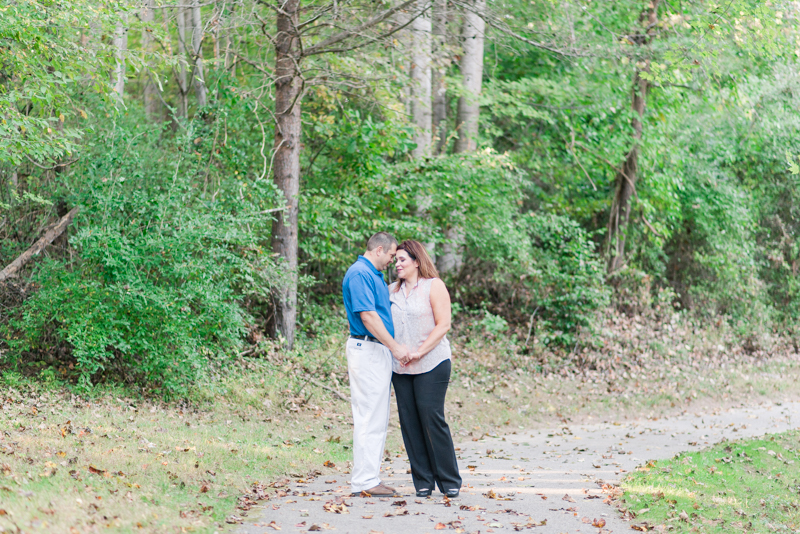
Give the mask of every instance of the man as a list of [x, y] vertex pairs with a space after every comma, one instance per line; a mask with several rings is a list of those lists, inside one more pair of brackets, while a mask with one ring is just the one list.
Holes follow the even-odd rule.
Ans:
[[390, 403], [390, 386], [392, 374], [392, 356], [404, 362], [410, 357], [408, 348], [393, 341], [394, 329], [390, 308], [389, 292], [382, 273], [394, 259], [397, 246], [397, 240], [386, 232], [379, 232], [369, 239], [366, 250], [348, 270], [342, 283], [344, 303], [350, 328], [350, 337], [347, 342], [346, 349], [354, 425], [354, 464], [351, 474], [351, 490], [354, 495], [365, 493], [372, 496], [392, 496], [396, 494], [395, 489], [381, 484], [379, 473], [388, 427]]

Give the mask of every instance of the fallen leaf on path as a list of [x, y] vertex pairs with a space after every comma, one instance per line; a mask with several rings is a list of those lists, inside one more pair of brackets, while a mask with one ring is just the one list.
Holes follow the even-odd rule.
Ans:
[[435, 531], [436, 530], [443, 530], [447, 528], [448, 527], [444, 524], [440, 522], [434, 526]]
[[592, 520], [588, 517], [585, 517], [581, 518], [581, 520], [583, 523], [588, 524], [592, 522]]
[[304, 528], [306, 525], [306, 521], [299, 523], [295, 525], [295, 528]]
[[322, 464], [326, 467], [330, 468], [334, 468], [336, 467], [335, 463], [334, 463], [329, 460], [327, 460]]
[[371, 514], [369, 515], [362, 515], [361, 517], [364, 519], [372, 519], [373, 517], [373, 515]]
[[266, 526], [275, 530], [281, 530], [281, 527], [274, 521], [272, 521]]
[[577, 501], [566, 493], [563, 498], [562, 496], [562, 500], [569, 502], [574, 503]]
[[592, 522], [592, 526], [597, 528], [601, 528], [605, 526], [607, 524], [606, 523], [605, 519], [599, 518], [601, 519], [594, 519]]
[[340, 497], [339, 497], [332, 501], [326, 501], [323, 506], [323, 508], [326, 512], [340, 514], [349, 514], [348, 506], [344, 500]]
[[485, 497], [496, 500], [502, 500], [509, 501], [514, 499], [512, 499], [507, 497], [503, 497], [501, 494], [497, 493], [492, 489], [491, 488], [488, 492], [483, 494]]
[[313, 523], [309, 529], [309, 531], [322, 531], [322, 528], [318, 525], [314, 524]]
[[392, 511], [388, 511], [384, 513], [384, 517], [392, 517], [399, 516], [408, 515], [408, 511], [406, 508], [402, 507], [400, 508], [399, 508], [393, 512]]
[[232, 516], [228, 516], [225, 520], [226, 523], [231, 524], [237, 524], [242, 523], [243, 519], [235, 515], [230, 515]]
[[392, 506], [394, 506], [405, 507], [407, 504], [408, 503], [404, 500], [398, 500], [394, 502], [393, 501]]

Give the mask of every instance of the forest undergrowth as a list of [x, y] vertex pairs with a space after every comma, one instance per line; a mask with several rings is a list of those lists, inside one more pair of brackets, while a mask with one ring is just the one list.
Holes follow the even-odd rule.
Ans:
[[[99, 387], [93, 396], [76, 395], [66, 383], [31, 379], [8, 369], [3, 372], [0, 447], [1, 527], [8, 530], [89, 532], [109, 527], [121, 532], [212, 532], [243, 520], [251, 506], [282, 490], [287, 481], [321, 476], [345, 486], [350, 465], [352, 438], [346, 367], [342, 349], [343, 334], [308, 339], [292, 353], [278, 351], [269, 341], [251, 346], [239, 360], [214, 374], [185, 401], [164, 402], [114, 386]], [[777, 398], [791, 398], [800, 370], [800, 358], [790, 341], [765, 335], [744, 341], [726, 322], [702, 327], [681, 313], [662, 317], [611, 313], [591, 347], [562, 353], [544, 351], [533, 338], [527, 350], [512, 332], [486, 333], [486, 321], [460, 320], [453, 336], [455, 361], [447, 407], [450, 424], [457, 442], [541, 427], [562, 426], [580, 422], [618, 421], [630, 417], [658, 418], [670, 413]], [[404, 454], [394, 407], [386, 455]]]

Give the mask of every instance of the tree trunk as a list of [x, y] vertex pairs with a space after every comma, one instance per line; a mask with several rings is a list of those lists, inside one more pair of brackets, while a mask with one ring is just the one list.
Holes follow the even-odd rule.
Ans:
[[447, 112], [446, 89], [446, 74], [449, 61], [446, 46], [447, 0], [434, 0], [432, 22], [432, 61], [433, 65], [432, 72], [432, 90], [433, 94], [432, 115], [432, 130], [435, 146], [432, 151], [436, 154], [440, 154], [444, 149], [447, 137]]
[[200, 108], [205, 107], [207, 103], [207, 89], [204, 76], [204, 67], [202, 51], [203, 31], [204, 30], [202, 20], [199, 0], [192, 0], [191, 6], [192, 30], [192, 48], [194, 64], [193, 80], [195, 88], [196, 97]]
[[124, 95], [125, 81], [126, 62], [125, 58], [127, 50], [127, 14], [121, 14], [121, 21], [116, 24], [113, 43], [115, 58], [115, 67], [113, 73], [112, 81], [116, 97], [121, 101]]
[[[144, 88], [144, 106], [147, 117], [152, 121], [161, 121], [161, 104], [158, 92], [158, 87], [155, 81], [154, 76], [150, 69], [146, 68], [144, 72], [145, 79]], [[146, 62], [150, 60], [153, 54], [153, 38], [151, 34], [152, 29], [150, 25], [154, 20], [153, 0], [144, 0], [141, 19], [145, 26], [142, 32], [142, 51]]]
[[[632, 87], [631, 108], [634, 113], [631, 121], [633, 144], [616, 176], [615, 183], [615, 193], [610, 212], [608, 227], [608, 259], [607, 268], [609, 275], [619, 270], [626, 264], [625, 255], [626, 240], [631, 208], [631, 199], [636, 193], [636, 185], [638, 178], [638, 158], [642, 136], [643, 122], [649, 83], [641, 77], [641, 73], [649, 71], [649, 59], [636, 65]], [[647, 45], [651, 40], [658, 22], [657, 11], [660, 0], [652, 0], [641, 18], [647, 36], [638, 43], [641, 47]]]
[[289, 273], [286, 285], [276, 291], [275, 333], [283, 337], [287, 349], [291, 349], [294, 343], [297, 308], [298, 232], [298, 212], [300, 173], [300, 150], [302, 82], [299, 71], [300, 55], [299, 38], [295, 29], [298, 25], [300, 0], [288, 0], [282, 5], [283, 13], [277, 13], [277, 23], [275, 71], [275, 112], [274, 157], [273, 166], [275, 183], [284, 195], [287, 206], [285, 210], [277, 212], [272, 231], [272, 248], [280, 257]]
[[[414, 141], [418, 146], [411, 152], [414, 159], [430, 155], [432, 135], [431, 131], [432, 119], [431, 96], [431, 21], [429, 17], [422, 15], [416, 17], [412, 22], [412, 53], [410, 73], [411, 77], [411, 113], [415, 129]], [[426, 0], [419, 0], [421, 7]]]
[[455, 153], [476, 151], [479, 122], [480, 105], [479, 100], [481, 94], [482, 84], [485, 28], [485, 23], [482, 17], [485, 11], [485, 0], [473, 0], [470, 4], [472, 8], [464, 13], [462, 32], [462, 39], [463, 53], [461, 61], [461, 68], [464, 94], [458, 101], [456, 123], [458, 130], [458, 136], [455, 143]]
[[178, 7], [176, 11], [176, 19], [178, 30], [178, 83], [180, 95], [179, 96], [178, 115], [184, 118], [188, 116], [188, 91], [189, 91], [187, 74], [188, 68], [189, 47], [187, 44], [187, 23], [186, 19], [188, 15], [186, 9]]

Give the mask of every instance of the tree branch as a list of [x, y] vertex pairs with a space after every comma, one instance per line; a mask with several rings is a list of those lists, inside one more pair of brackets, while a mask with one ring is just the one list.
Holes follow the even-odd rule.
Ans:
[[[309, 56], [327, 52], [334, 51], [335, 49], [328, 50], [329, 47], [347, 39], [377, 25], [398, 12], [415, 3], [418, 0], [405, 0], [405, 1], [380, 13], [359, 26], [351, 30], [345, 30], [320, 42], [304, 51], [303, 56]], [[412, 20], [421, 15], [425, 10], [421, 10], [418, 14], [410, 19]], [[386, 35], [391, 35], [395, 30]]]
[[30, 248], [0, 272], [0, 282], [1, 282], [12, 276], [34, 256], [42, 251], [42, 250], [63, 233], [79, 210], [78, 206], [71, 210], [51, 229]]

